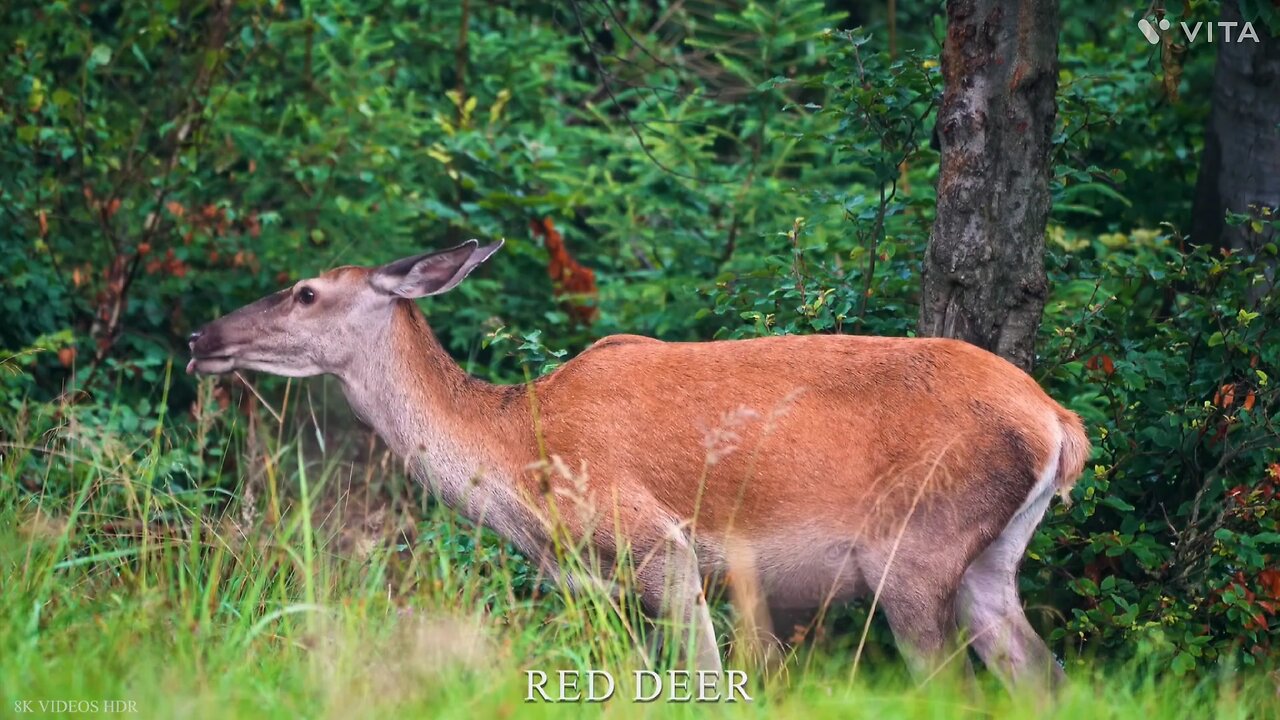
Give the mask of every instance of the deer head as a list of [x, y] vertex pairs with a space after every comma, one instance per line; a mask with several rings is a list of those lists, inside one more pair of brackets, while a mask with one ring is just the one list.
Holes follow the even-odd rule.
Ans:
[[503, 242], [482, 246], [474, 239], [455, 247], [405, 258], [374, 268], [346, 266], [301, 281], [209, 323], [192, 334], [188, 341], [193, 356], [186, 369], [190, 373], [218, 374], [240, 369], [257, 370], [291, 378], [340, 373], [357, 354], [367, 351], [369, 334], [389, 326], [396, 301], [438, 295], [458, 285], [472, 270], [495, 253]]

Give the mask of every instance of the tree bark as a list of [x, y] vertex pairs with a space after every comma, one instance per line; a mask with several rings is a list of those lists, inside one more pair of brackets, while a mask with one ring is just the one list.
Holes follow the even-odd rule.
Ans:
[[[1238, 250], [1257, 250], [1263, 243], [1280, 240], [1273, 229], [1254, 234], [1247, 226], [1230, 226], [1224, 221], [1227, 211], [1259, 217], [1264, 208], [1271, 208], [1272, 218], [1280, 207], [1280, 42], [1263, 23], [1254, 25], [1260, 42], [1216, 42], [1217, 54], [1211, 108], [1193, 205], [1191, 236], [1194, 242]], [[1241, 17], [1235, 0], [1223, 0], [1222, 21], [1241, 23]]]
[[1045, 230], [1052, 203], [1049, 191], [1051, 140], [1055, 123], [1058, 64], [1058, 0], [947, 0], [948, 27], [942, 55], [944, 91], [938, 118], [941, 164], [937, 190], [937, 212], [924, 262], [920, 330], [923, 335], [959, 338], [992, 351], [1030, 371], [1034, 361], [1034, 346], [1048, 287], [1043, 259]]

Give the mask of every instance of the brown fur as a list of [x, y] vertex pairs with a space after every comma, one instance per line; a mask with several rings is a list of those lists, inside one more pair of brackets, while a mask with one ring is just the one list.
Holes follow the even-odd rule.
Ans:
[[[671, 517], [691, 520], [700, 478], [706, 477], [698, 530], [709, 533], [760, 532], [811, 512], [816, 499], [832, 514], [828, 524], [855, 532], [864, 527], [875, 537], [891, 532], [922, 482], [932, 483], [924, 498], [955, 509], [959, 523], [969, 514], [955, 498], [969, 493], [983, 496], [985, 513], [999, 507], [1006, 518], [1022, 503], [1051, 450], [1048, 439], [1033, 430], [1058, 408], [1025, 374], [995, 356], [958, 341], [835, 336], [808, 336], [705, 343], [630, 342], [607, 338], [535, 385], [546, 449], [576, 468], [585, 461], [593, 483], [630, 486], [651, 498]], [[530, 436], [524, 450], [533, 458], [538, 444]], [[982, 403], [969, 402], [975, 388], [984, 390]]]

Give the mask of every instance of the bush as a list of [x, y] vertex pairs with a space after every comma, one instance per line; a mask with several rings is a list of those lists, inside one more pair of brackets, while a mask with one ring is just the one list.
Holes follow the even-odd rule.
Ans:
[[1184, 673], [1200, 661], [1267, 665], [1280, 651], [1272, 641], [1280, 622], [1280, 568], [1276, 564], [1280, 471], [1280, 394], [1273, 379], [1280, 368], [1280, 303], [1274, 295], [1257, 292], [1276, 256], [1274, 245], [1253, 256], [1205, 247], [1189, 248], [1176, 233], [1136, 232], [1101, 237], [1063, 257], [1055, 302], [1049, 308], [1042, 372], [1051, 391], [1083, 415], [1096, 443], [1093, 467], [1075, 490], [1073, 507], [1058, 507], [1032, 546], [1027, 586], [1056, 607], [1072, 608], [1057, 636], [1075, 646], [1125, 653], [1148, 647], [1155, 662], [1169, 661], [1174, 672]]

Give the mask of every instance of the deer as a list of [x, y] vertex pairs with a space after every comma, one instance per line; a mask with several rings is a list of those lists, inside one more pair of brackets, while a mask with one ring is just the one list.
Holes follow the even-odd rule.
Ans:
[[1066, 499], [1091, 454], [1081, 418], [1050, 398], [1030, 375], [1001, 357], [960, 340], [822, 334], [674, 343], [636, 335], [606, 336], [548, 374], [522, 384], [494, 385], [466, 373], [438, 341], [416, 301], [452, 290], [503, 245], [469, 242], [371, 267], [343, 266], [297, 283], [210, 322], [190, 335], [188, 373], [223, 374], [245, 369], [288, 377], [335, 376], [356, 417], [371, 427], [440, 503], [506, 539], [551, 574], [560, 570], [551, 547], [558, 528], [587, 544], [601, 559], [631, 558], [635, 592], [646, 614], [686, 629], [685, 660], [702, 670], [719, 672], [723, 665], [706, 593], [745, 557], [774, 628], [833, 604], [873, 597], [914, 675], [927, 678], [947, 661], [970, 665], [961, 637], [1007, 687], [1058, 687], [1066, 677], [1023, 611], [1016, 579], [1026, 547], [1055, 494]]

